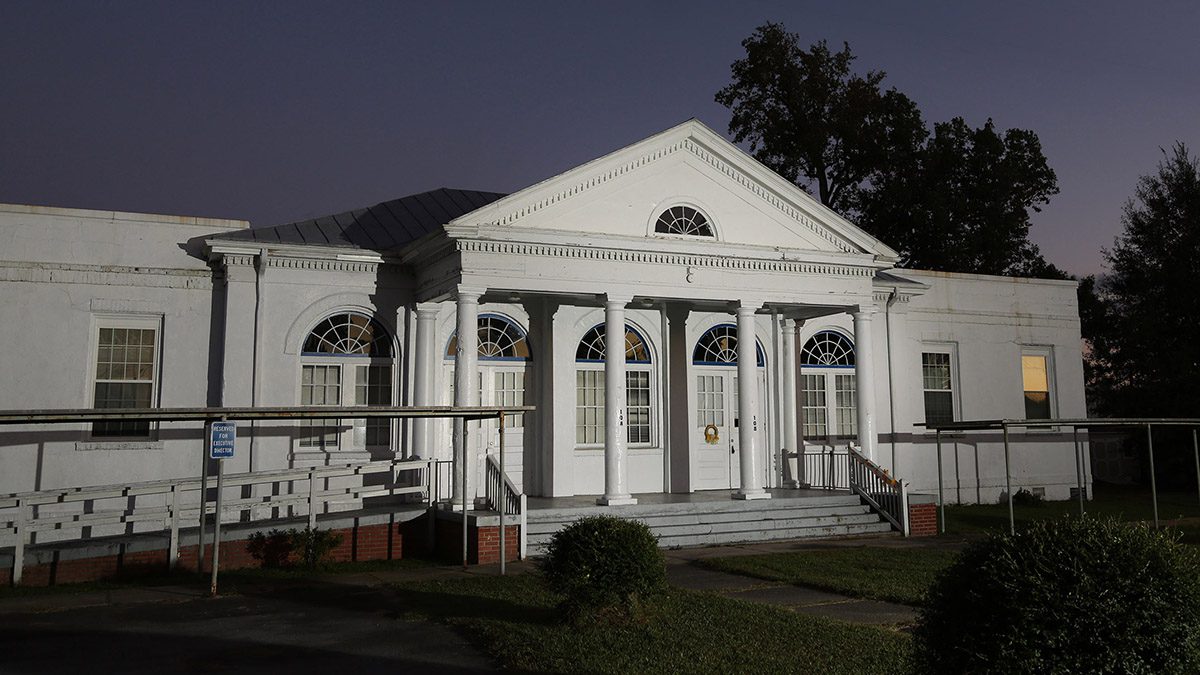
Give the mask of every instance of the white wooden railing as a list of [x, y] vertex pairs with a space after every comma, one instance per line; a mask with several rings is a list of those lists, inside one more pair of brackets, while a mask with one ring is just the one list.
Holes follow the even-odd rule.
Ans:
[[[487, 454], [486, 461], [485, 493], [488, 508], [506, 516], [516, 516], [519, 529], [519, 558], [525, 559], [527, 551], [527, 497], [515, 485], [500, 466], [497, 455]], [[503, 524], [507, 524], [506, 517]]]
[[[65, 488], [0, 495], [0, 547], [14, 546], [13, 584], [20, 583], [26, 545], [45, 539], [58, 542], [124, 534], [169, 533], [168, 560], [173, 569], [179, 560], [179, 529], [201, 521], [201, 509], [206, 516], [215, 513], [216, 505], [207, 495], [202, 479], [185, 478], [91, 487]], [[224, 499], [221, 508], [222, 522], [239, 522], [246, 511], [251, 521], [307, 515], [309, 527], [315, 527], [317, 514], [357, 507], [367, 498], [419, 494], [430, 504], [436, 497], [431, 479], [436, 465], [432, 460], [383, 460], [363, 463], [229, 474], [223, 477], [224, 492], [248, 486], [270, 486], [269, 494], [255, 494], [253, 487], [248, 491], [255, 496]], [[381, 474], [383, 478], [370, 485], [360, 479], [339, 487], [339, 479]], [[216, 490], [212, 479], [207, 484], [208, 491]]]
[[861, 497], [906, 536], [909, 535], [907, 496], [906, 486], [904, 482], [891, 476], [852, 445], [848, 445], [848, 465], [850, 490]]
[[804, 482], [812, 488], [835, 490], [846, 490], [850, 489], [848, 453], [844, 448], [837, 448], [831, 447], [814, 450], [807, 447], [802, 452]]

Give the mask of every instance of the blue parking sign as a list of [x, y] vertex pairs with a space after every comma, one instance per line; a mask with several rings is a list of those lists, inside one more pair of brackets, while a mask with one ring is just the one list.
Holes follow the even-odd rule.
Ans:
[[210, 458], [215, 459], [233, 458], [234, 454], [236, 438], [236, 423], [231, 421], [219, 421], [211, 423]]

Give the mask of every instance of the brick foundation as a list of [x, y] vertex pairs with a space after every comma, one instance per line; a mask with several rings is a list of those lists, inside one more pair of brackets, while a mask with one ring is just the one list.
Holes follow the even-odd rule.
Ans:
[[[25, 565], [21, 584], [31, 586], [44, 586], [160, 574], [168, 570], [168, 553], [165, 546], [161, 549], [131, 552], [121, 552], [115, 555], [60, 560], [60, 553], [55, 551], [51, 562], [47, 564]], [[341, 540], [328, 556], [334, 562], [350, 562], [401, 559], [403, 550], [400, 526], [385, 523], [330, 530], [341, 536]], [[260, 566], [260, 562], [251, 557], [246, 548], [247, 539], [221, 541], [220, 563], [221, 569], [235, 569]], [[197, 565], [197, 545], [180, 547], [178, 567], [183, 570], [195, 570]], [[0, 583], [11, 586], [12, 568], [0, 569]], [[212, 545], [208, 544], [204, 546], [206, 562], [211, 560]]]
[[[468, 526], [468, 564], [491, 564], [499, 562], [500, 529], [498, 525], [490, 526]], [[448, 518], [438, 518], [436, 522], [437, 557], [448, 563], [462, 562], [462, 523]], [[519, 525], [506, 525], [506, 561], [517, 561], [519, 554]]]
[[936, 503], [909, 503], [909, 536], [915, 537], [934, 536], [938, 535], [938, 512]]

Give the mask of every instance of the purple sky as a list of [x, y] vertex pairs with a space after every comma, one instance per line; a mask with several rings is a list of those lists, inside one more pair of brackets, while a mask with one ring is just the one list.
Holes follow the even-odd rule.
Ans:
[[244, 218], [262, 226], [321, 215], [439, 187], [513, 191], [692, 117], [725, 133], [729, 114], [712, 97], [729, 79], [729, 64], [744, 53], [739, 42], [764, 20], [780, 21], [807, 40], [849, 41], [861, 69], [885, 69], [889, 83], [915, 99], [930, 124], [960, 115], [976, 126], [992, 116], [1000, 128], [1021, 127], [1037, 132], [1062, 190], [1036, 219], [1032, 236], [1052, 261], [1078, 275], [1101, 271], [1101, 252], [1120, 231], [1120, 211], [1138, 176], [1154, 170], [1162, 148], [1180, 140], [1200, 151], [1200, 5], [1195, 3], [1071, 2], [910, 3], [506, 2], [65, 2], [0, 0], [0, 202]]

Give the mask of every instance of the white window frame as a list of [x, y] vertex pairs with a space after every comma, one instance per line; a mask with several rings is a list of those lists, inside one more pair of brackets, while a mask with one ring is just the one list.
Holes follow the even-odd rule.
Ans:
[[[626, 363], [626, 376], [627, 397], [626, 406], [626, 419], [629, 420], [628, 382], [629, 372], [647, 372], [649, 391], [649, 442], [631, 442], [626, 440], [628, 448], [657, 448], [659, 428], [658, 421], [658, 399], [657, 376], [652, 358], [651, 363]], [[600, 381], [604, 382], [604, 363], [580, 362], [576, 361], [576, 372], [597, 372]], [[606, 431], [606, 403], [602, 398], [597, 406], [601, 430]], [[604, 441], [593, 443], [581, 443], [576, 441], [576, 450], [604, 448]], [[578, 375], [576, 375], [574, 389], [574, 400], [578, 398]], [[578, 416], [579, 406], [577, 402], [574, 407]], [[579, 423], [577, 418], [576, 429]]]
[[[812, 365], [801, 363], [798, 382], [800, 411], [803, 421], [801, 428], [804, 440], [827, 445], [842, 443], [857, 439], [857, 411], [859, 403], [857, 393], [857, 370], [855, 366], [818, 364]], [[808, 408], [806, 394], [809, 390], [806, 385], [806, 378], [814, 378], [820, 381], [824, 395], [825, 429], [826, 434], [809, 436], [803, 428], [810, 425], [805, 412]], [[839, 410], [845, 409], [838, 405], [837, 376], [851, 376], [854, 380], [854, 395], [855, 403], [851, 417], [851, 431], [847, 434], [839, 433]], [[855, 359], [857, 359], [857, 344], [852, 336], [833, 326], [818, 327], [811, 335], [800, 342], [798, 356], [802, 362], [804, 349], [814, 337], [822, 333], [835, 333], [849, 342]]]
[[[1031, 356], [1039, 356], [1045, 359], [1047, 383], [1048, 390], [1047, 395], [1049, 406], [1049, 419], [1054, 419], [1058, 417], [1057, 385], [1055, 375], [1055, 368], [1053, 347], [1044, 345], [1021, 345], [1020, 357]], [[1017, 365], [1020, 387], [1020, 419], [1028, 419], [1026, 415], [1024, 393], [1024, 378], [1022, 358], [1018, 358]]]
[[926, 391], [924, 384], [924, 354], [948, 354], [950, 373], [950, 395], [953, 421], [961, 421], [962, 417], [961, 398], [961, 380], [959, 376], [958, 351], [957, 343], [934, 343], [926, 342], [921, 344], [918, 377], [917, 381], [921, 395], [922, 407], [919, 419], [924, 422], [927, 418], [924, 399], [924, 395]]
[[[97, 375], [100, 329], [105, 328], [155, 330], [155, 335], [153, 373], [150, 381], [151, 385], [150, 405], [154, 408], [160, 407], [161, 375], [163, 351], [163, 316], [158, 314], [93, 314], [89, 340], [86, 401], [89, 407], [94, 408], [96, 404], [95, 392], [98, 379]], [[85, 424], [87, 440], [97, 442], [152, 442], [158, 440], [158, 422], [150, 422], [147, 435], [124, 436], [94, 435], [94, 423]]]

